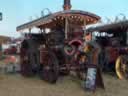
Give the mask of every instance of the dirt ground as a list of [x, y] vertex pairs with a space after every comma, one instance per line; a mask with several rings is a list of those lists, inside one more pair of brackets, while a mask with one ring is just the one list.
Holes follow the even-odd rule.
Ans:
[[85, 91], [81, 88], [81, 84], [79, 80], [75, 78], [70, 76], [66, 77], [61, 77], [56, 84], [48, 84], [48, 83], [41, 80], [37, 77], [29, 78], [25, 78], [17, 74], [12, 74], [4, 75], [0, 74], [0, 96], [128, 96], [128, 81], [124, 80], [122, 80], [122, 81], [118, 79], [114, 76], [108, 75], [104, 75], [105, 90], [99, 89], [97, 89], [95, 93]]

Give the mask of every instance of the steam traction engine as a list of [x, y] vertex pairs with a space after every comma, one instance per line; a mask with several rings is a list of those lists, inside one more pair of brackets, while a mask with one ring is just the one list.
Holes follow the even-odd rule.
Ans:
[[[64, 10], [62, 11], [51, 14], [49, 14], [31, 22], [22, 25], [17, 27], [17, 31], [20, 31], [25, 29], [29, 29], [29, 33], [25, 35], [25, 38], [23, 42], [22, 41], [21, 50], [20, 60], [21, 66], [21, 74], [24, 76], [31, 76], [35, 74], [37, 72], [42, 79], [52, 83], [56, 82], [57, 79], [60, 73], [63, 74], [68, 74], [70, 70], [74, 70], [79, 71], [81, 67], [75, 62], [71, 62], [75, 60], [73, 60], [74, 55], [81, 43], [82, 45], [84, 32], [83, 31], [83, 26], [90, 24], [98, 23], [96, 22], [99, 21], [100, 17], [88, 12], [77, 10], [70, 10], [71, 8], [70, 0], [64, 0], [64, 7], [63, 5]], [[31, 31], [33, 27], [40, 29], [40, 33], [32, 33]]]
[[99, 57], [100, 57], [99, 63], [103, 70], [110, 71], [114, 70], [117, 74], [117, 75], [120, 79], [124, 79], [128, 78], [128, 20], [124, 20], [116, 22], [115, 22], [111, 24], [101, 25], [95, 27], [91, 27], [85, 30], [90, 33], [95, 34], [95, 39], [96, 37], [97, 41], [100, 45], [101, 49], [102, 49]]

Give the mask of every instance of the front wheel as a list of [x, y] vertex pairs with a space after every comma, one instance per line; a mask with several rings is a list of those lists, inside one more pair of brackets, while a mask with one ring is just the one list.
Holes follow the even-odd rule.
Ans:
[[40, 75], [41, 79], [42, 79], [50, 83], [56, 83], [57, 80], [59, 75], [59, 64], [57, 58], [55, 54], [51, 52], [48, 52], [45, 57], [45, 61], [44, 62], [41, 66], [40, 71]]
[[116, 71], [116, 73], [119, 79], [124, 79], [128, 78], [128, 56], [126, 55], [122, 55], [118, 57], [116, 61], [115, 67]]
[[80, 53], [79, 55], [78, 53], [77, 59], [77, 63], [79, 64], [76, 65], [77, 67], [76, 73], [77, 77], [81, 79], [81, 80], [85, 80], [86, 78], [87, 73], [86, 75], [87, 71], [86, 73], [87, 70], [86, 65], [88, 61], [88, 58], [86, 54], [84, 53]]

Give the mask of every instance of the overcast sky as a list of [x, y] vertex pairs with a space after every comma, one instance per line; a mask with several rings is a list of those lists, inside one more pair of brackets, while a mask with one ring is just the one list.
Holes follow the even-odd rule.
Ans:
[[[0, 21], [0, 35], [14, 36], [15, 37], [19, 36], [19, 33], [15, 31], [17, 26], [30, 21], [30, 17], [32, 17], [32, 19], [36, 19], [36, 18], [41, 16], [41, 10], [43, 10], [45, 8], [49, 8], [51, 12], [54, 12], [62, 10], [63, 0], [0, 0], [0, 12], [4, 13], [3, 14], [3, 19], [4, 20]], [[128, 0], [71, 0], [72, 5], [72, 9], [77, 9], [91, 12], [96, 14], [102, 17], [103, 18], [107, 17], [109, 18], [113, 18], [121, 13], [125, 14], [127, 17], [128, 19]]]

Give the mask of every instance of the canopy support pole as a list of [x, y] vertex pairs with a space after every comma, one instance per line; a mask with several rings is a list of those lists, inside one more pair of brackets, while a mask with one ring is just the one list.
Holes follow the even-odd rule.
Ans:
[[68, 18], [66, 16], [65, 21], [65, 39], [69, 38], [68, 37]]

